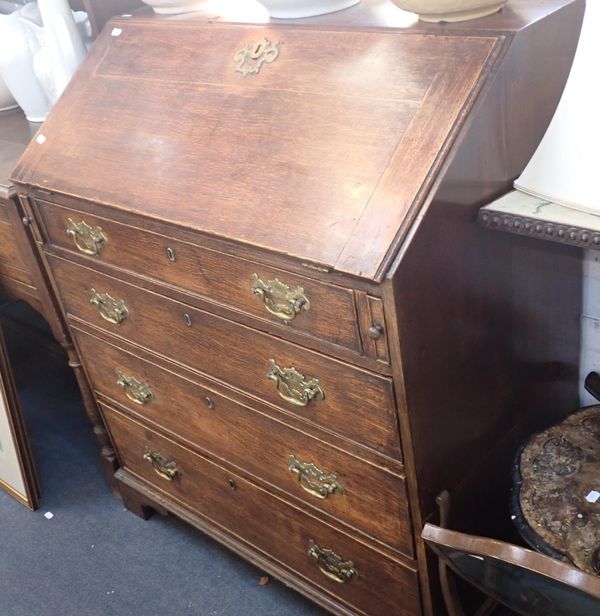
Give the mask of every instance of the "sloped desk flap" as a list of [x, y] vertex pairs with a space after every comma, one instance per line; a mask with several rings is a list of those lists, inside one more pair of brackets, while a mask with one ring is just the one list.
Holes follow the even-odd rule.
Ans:
[[[366, 31], [194, 22], [174, 22], [139, 19], [115, 23], [118, 29], [106, 29], [43, 127], [44, 143], [34, 141], [15, 170], [14, 181], [111, 205], [215, 235], [285, 254], [364, 278], [376, 277], [405, 217], [446, 149], [466, 106], [487, 74], [500, 40], [495, 37], [436, 36], [392, 30]], [[259, 72], [244, 74], [261, 62], [261, 53], [267, 54]]]

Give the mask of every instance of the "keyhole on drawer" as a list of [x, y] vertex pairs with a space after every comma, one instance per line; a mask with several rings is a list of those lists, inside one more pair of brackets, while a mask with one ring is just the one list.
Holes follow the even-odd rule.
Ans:
[[233, 490], [236, 490], [237, 488], [237, 486], [234, 480], [230, 478], [228, 480], [229, 487]]
[[171, 262], [175, 262], [176, 260], [175, 252], [174, 251], [171, 247], [167, 247], [166, 249], [166, 253], [168, 258]]
[[210, 396], [206, 396], [205, 395], [204, 400], [209, 410], [210, 409], [211, 410], [215, 408], [215, 405], [213, 400]]
[[192, 325], [192, 320], [190, 315], [186, 313], [184, 314], [184, 318], [185, 324], [189, 327], [193, 326]]

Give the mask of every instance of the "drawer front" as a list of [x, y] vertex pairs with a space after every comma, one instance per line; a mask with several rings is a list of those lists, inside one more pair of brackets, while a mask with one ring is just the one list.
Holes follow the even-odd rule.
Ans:
[[[117, 335], [228, 384], [310, 422], [364, 444], [397, 459], [401, 456], [391, 380], [357, 368], [290, 343], [164, 297], [51, 255], [49, 259], [67, 312], [112, 334]], [[121, 322], [117, 324], [109, 322], [107, 318]]]
[[127, 407], [133, 412], [203, 449], [270, 483], [317, 508], [411, 556], [413, 552], [404, 478], [368, 463], [248, 407], [143, 360], [112, 345], [75, 329], [75, 338], [94, 389]]
[[[80, 253], [93, 253], [94, 258], [115, 266], [174, 285], [248, 314], [281, 323], [310, 335], [361, 352], [361, 347], [353, 295], [351, 290], [323, 283], [195, 245], [38, 200], [36, 204], [43, 220], [50, 243]], [[150, 273], [148, 263], [153, 265]]]
[[[369, 548], [328, 525], [275, 497], [264, 490], [180, 446], [138, 423], [127, 419], [115, 411], [103, 406], [104, 416], [123, 467], [180, 503], [230, 531], [249, 544], [348, 605], [371, 616], [414, 615], [420, 613], [417, 575], [412, 569]], [[331, 550], [342, 559], [337, 564], [334, 554], [325, 551]], [[320, 568], [332, 575], [335, 580], [325, 574]]]
[[[0, 262], [5, 263], [22, 270], [26, 270], [26, 266], [22, 258], [21, 253], [16, 240], [14, 231], [11, 224], [6, 220], [0, 219]], [[5, 206], [0, 206], [0, 212], [4, 209]]]

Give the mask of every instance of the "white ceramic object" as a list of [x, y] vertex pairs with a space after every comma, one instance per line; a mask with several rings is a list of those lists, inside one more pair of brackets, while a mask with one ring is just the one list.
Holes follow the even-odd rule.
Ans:
[[[18, 106], [8, 87], [2, 78], [0, 76], [0, 111], [4, 111], [16, 108]], [[0, 15], [7, 15], [19, 9], [20, 5], [14, 2], [9, 2], [5, 0], [0, 0]]]
[[600, 215], [600, 194], [597, 177], [600, 159], [598, 152], [600, 140], [600, 118], [598, 101], [600, 96], [600, 82], [598, 78], [598, 59], [600, 55], [600, 37], [597, 32], [600, 27], [600, 0], [589, 0], [586, 4], [583, 26], [572, 68], [562, 97], [548, 130], [530, 162], [515, 183], [515, 188], [543, 199], [569, 207]]
[[144, 3], [152, 7], [157, 14], [178, 14], [203, 10], [208, 6], [209, 2], [208, 0], [143, 0]]
[[450, 22], [465, 21], [479, 18], [487, 16], [497, 12], [506, 4], [507, 0], [391, 0], [398, 6], [404, 10], [417, 13], [420, 20], [427, 22]]
[[45, 46], [48, 60], [44, 62], [46, 66], [52, 65], [55, 93], [58, 98], [70, 80], [73, 74], [85, 56], [87, 51], [67, 0], [38, 0], [38, 5], [43, 25]]
[[357, 4], [361, 0], [259, 0], [267, 9], [271, 17], [284, 19], [309, 17], [333, 12], [345, 9]]
[[14, 3], [1, 2], [0, 7], [0, 75], [14, 98], [24, 111], [28, 119], [33, 122], [40, 122], [44, 120], [51, 106], [50, 101], [41, 86], [34, 71], [33, 63], [34, 55], [40, 48], [38, 40], [32, 33], [28, 31], [20, 15], [27, 5], [19, 9], [19, 5], [7, 6]]

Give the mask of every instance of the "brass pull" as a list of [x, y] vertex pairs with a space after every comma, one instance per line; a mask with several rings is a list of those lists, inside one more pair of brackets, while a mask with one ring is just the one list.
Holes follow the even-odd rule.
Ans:
[[87, 255], [99, 255], [101, 251], [108, 243], [108, 239], [100, 227], [92, 227], [84, 221], [77, 223], [69, 217], [66, 232], [68, 236], [72, 238], [79, 251]]
[[261, 280], [257, 273], [253, 273], [251, 281], [252, 281], [251, 292], [260, 297], [269, 313], [289, 324], [301, 310], [310, 310], [310, 303], [308, 299], [304, 294], [304, 290], [301, 286], [291, 289], [277, 279], [265, 281]]
[[382, 335], [384, 330], [382, 325], [378, 323], [374, 323], [371, 327], [368, 328], [367, 333], [368, 337], [373, 340], [378, 340]]
[[332, 550], [328, 548], [321, 548], [314, 540], [309, 540], [309, 546], [308, 555], [316, 560], [320, 570], [327, 577], [339, 583], [346, 583], [358, 577], [358, 571], [355, 567], [353, 561], [348, 560], [346, 561]]
[[302, 489], [311, 495], [319, 499], [325, 499], [335, 492], [343, 492], [342, 486], [335, 475], [322, 470], [312, 463], [308, 462], [304, 463], [298, 461], [294, 454], [290, 454], [288, 460], [288, 467], [289, 471], [298, 475], [299, 482]]
[[153, 451], [146, 447], [143, 459], [150, 462], [155, 472], [164, 480], [171, 481], [181, 474], [181, 472], [175, 461], [169, 460], [159, 453]]
[[312, 399], [324, 399], [325, 395], [317, 378], [308, 379], [293, 367], [281, 368], [277, 365], [273, 359], [269, 359], [267, 378], [276, 382], [277, 389], [280, 397], [287, 402], [293, 405], [306, 407]]
[[148, 384], [140, 381], [132, 376], [128, 376], [117, 369], [117, 384], [123, 388], [128, 399], [137, 404], [144, 405], [148, 403], [154, 399], [154, 395]]
[[96, 305], [102, 318], [109, 322], [117, 325], [122, 323], [128, 316], [129, 312], [123, 300], [118, 300], [114, 298], [107, 293], [98, 293], [93, 287], [90, 291], [90, 303]]

